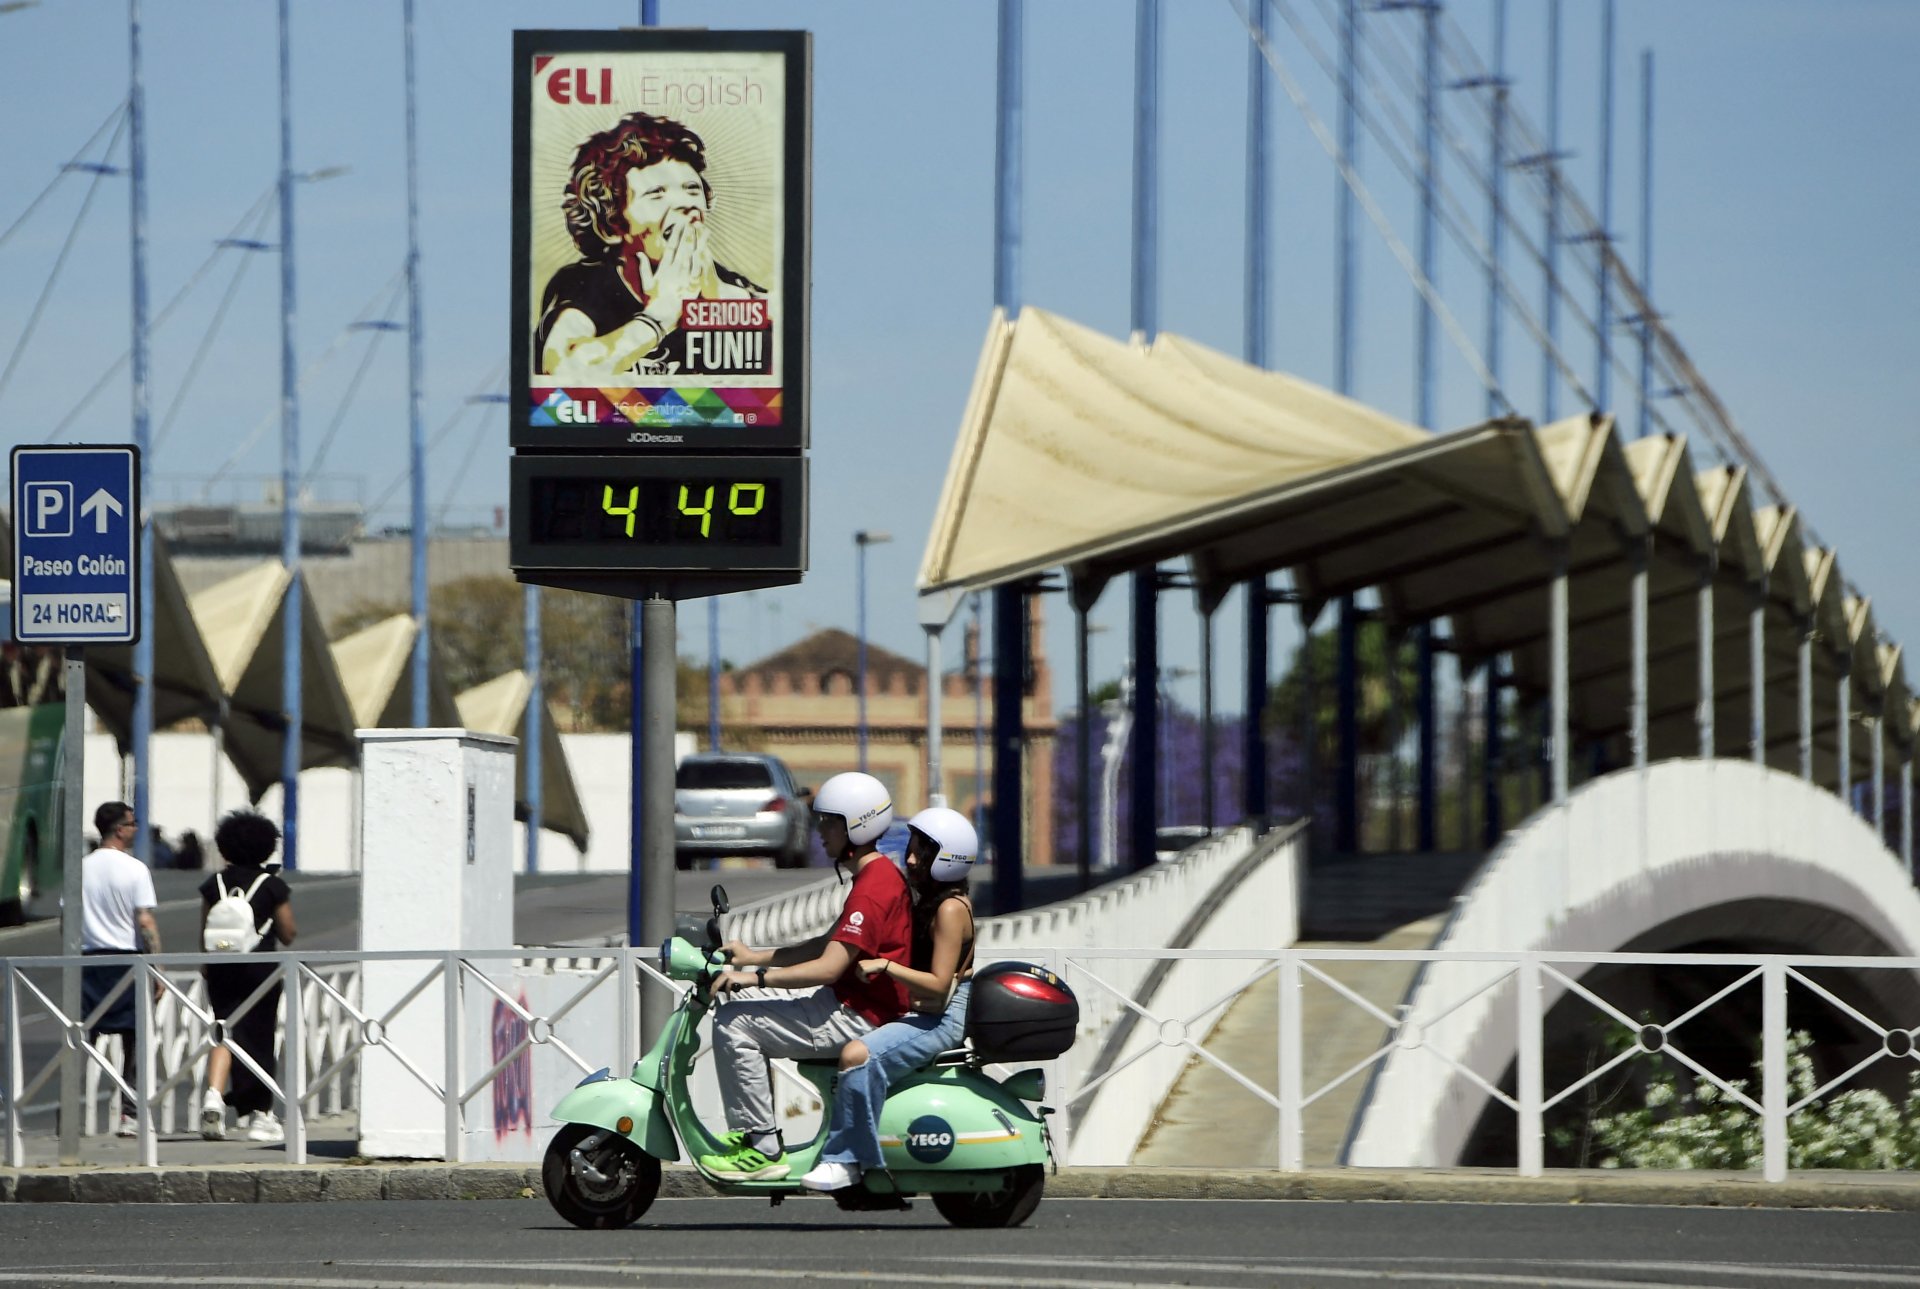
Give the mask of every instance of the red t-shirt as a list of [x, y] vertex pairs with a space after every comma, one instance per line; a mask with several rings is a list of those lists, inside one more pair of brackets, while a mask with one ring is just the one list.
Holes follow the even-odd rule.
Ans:
[[[911, 941], [911, 903], [906, 881], [890, 858], [882, 854], [860, 868], [854, 878], [840, 918], [830, 938], [850, 946], [856, 959], [886, 958], [904, 966], [909, 965]], [[908, 996], [903, 985], [884, 975], [866, 981], [851, 967], [833, 986], [837, 999], [877, 1027], [902, 1016], [908, 1009]]]

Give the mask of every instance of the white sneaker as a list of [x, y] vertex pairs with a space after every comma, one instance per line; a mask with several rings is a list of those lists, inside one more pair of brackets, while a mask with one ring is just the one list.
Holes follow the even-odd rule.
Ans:
[[136, 1136], [138, 1131], [137, 1118], [133, 1115], [123, 1113], [119, 1117], [115, 1135], [121, 1138], [131, 1138]]
[[226, 1107], [222, 1096], [217, 1090], [209, 1089], [204, 1096], [201, 1117], [201, 1134], [203, 1139], [209, 1141], [220, 1141], [226, 1139], [226, 1127], [225, 1123]]
[[823, 1162], [797, 1180], [801, 1186], [810, 1190], [826, 1192], [839, 1190], [858, 1185], [863, 1177], [863, 1170], [860, 1165], [835, 1162]]
[[279, 1121], [270, 1111], [258, 1111], [250, 1115], [246, 1135], [248, 1141], [261, 1142], [284, 1142], [284, 1131]]

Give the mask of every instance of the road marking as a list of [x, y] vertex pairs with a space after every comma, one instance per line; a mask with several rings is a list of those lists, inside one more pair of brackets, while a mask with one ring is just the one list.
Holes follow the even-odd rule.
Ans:
[[[1400, 1269], [1321, 1265], [1302, 1261], [1233, 1262], [1222, 1259], [1193, 1260], [1002, 1257], [975, 1255], [958, 1259], [963, 1262], [1131, 1272], [1208, 1271], [1225, 1276], [1261, 1276], [1286, 1280], [1399, 1282], [1416, 1284], [1529, 1285], [1552, 1289], [1698, 1289], [1698, 1279], [1675, 1282], [1489, 1271], [1491, 1266], [1594, 1267], [1618, 1271], [1677, 1270], [1686, 1274], [1795, 1276], [1860, 1283], [1920, 1284], [1920, 1278], [1870, 1270], [1853, 1273], [1715, 1263], [1659, 1262], [1610, 1263], [1448, 1259], [1449, 1266], [1435, 1266], [1430, 1258], [1374, 1258], [1366, 1262], [1425, 1263]], [[840, 1282], [872, 1275], [875, 1268], [768, 1268], [764, 1264], [745, 1266], [634, 1264], [629, 1261], [485, 1261], [424, 1259], [336, 1261], [326, 1265], [370, 1272], [476, 1270], [516, 1277], [507, 1283], [531, 1289], [573, 1289], [573, 1279], [533, 1283], [519, 1277], [532, 1273], [680, 1279], [684, 1278]], [[314, 1289], [366, 1289], [374, 1280], [292, 1274], [242, 1276], [158, 1274], [150, 1266], [126, 1275], [45, 1267], [0, 1271], [0, 1282], [48, 1285], [310, 1286]], [[998, 1289], [1067, 1285], [1080, 1289], [1147, 1289], [1167, 1283], [1163, 1274], [1149, 1280], [1115, 1280], [1049, 1275], [1042, 1279], [935, 1274], [912, 1277], [923, 1283], [989, 1286]], [[421, 1281], [438, 1289], [499, 1289], [501, 1280], [449, 1281]], [[941, 1261], [951, 1264], [955, 1259], [905, 1258], [907, 1262]], [[186, 1263], [179, 1267], [219, 1265]]]
[[[1652, 1285], [1656, 1282], [1636, 1280], [1591, 1281], [1471, 1270], [1485, 1267], [1677, 1272], [1688, 1275], [1732, 1276], [1843, 1283], [1920, 1285], [1920, 1275], [1901, 1274], [1914, 1268], [1864, 1268], [1857, 1270], [1711, 1262], [1550, 1259], [1395, 1257], [1366, 1256], [1352, 1259], [1346, 1271], [1307, 1264], [1306, 1259], [1277, 1259], [1246, 1262], [1217, 1258], [1186, 1259], [1006, 1256], [984, 1254], [940, 1257], [915, 1257], [904, 1260], [919, 1262], [990, 1264], [1124, 1270], [1208, 1271], [1244, 1275], [1328, 1275], [1343, 1278], [1379, 1277], [1388, 1279], [1435, 1280], [1501, 1283], [1536, 1283], [1546, 1286], [1608, 1285]], [[1409, 1268], [1363, 1269], [1354, 1263], [1370, 1267], [1393, 1263]]]

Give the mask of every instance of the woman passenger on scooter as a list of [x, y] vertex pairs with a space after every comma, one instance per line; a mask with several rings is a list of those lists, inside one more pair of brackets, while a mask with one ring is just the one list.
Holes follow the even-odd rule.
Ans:
[[885, 1168], [879, 1135], [879, 1115], [893, 1081], [963, 1041], [973, 961], [974, 920], [966, 882], [979, 850], [976, 831], [961, 813], [935, 806], [910, 819], [906, 861], [914, 902], [910, 967], [884, 958], [861, 959], [854, 968], [867, 980], [884, 973], [908, 990], [912, 1011], [843, 1046], [839, 1059], [840, 1074], [826, 1139], [816, 1167], [798, 1180], [808, 1190], [831, 1191], [860, 1184], [865, 1168]]

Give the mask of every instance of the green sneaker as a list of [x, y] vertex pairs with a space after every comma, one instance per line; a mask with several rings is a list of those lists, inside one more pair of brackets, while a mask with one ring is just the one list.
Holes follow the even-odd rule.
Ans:
[[704, 1155], [697, 1161], [703, 1170], [723, 1180], [777, 1180], [787, 1176], [791, 1169], [782, 1156], [781, 1160], [771, 1160], [760, 1151], [742, 1143], [725, 1153]]

